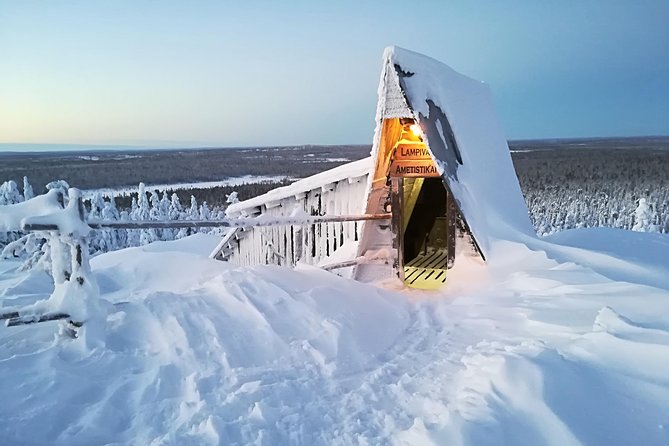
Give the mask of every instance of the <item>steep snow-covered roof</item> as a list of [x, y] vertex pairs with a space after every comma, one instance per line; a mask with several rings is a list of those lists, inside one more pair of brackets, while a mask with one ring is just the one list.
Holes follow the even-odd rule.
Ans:
[[[385, 116], [387, 99], [383, 92], [392, 91], [394, 86], [383, 85], [389, 83], [398, 83], [407, 103], [423, 132], [423, 138], [430, 150], [444, 181], [450, 188], [479, 246], [485, 255], [492, 239], [516, 239], [519, 234], [534, 234], [523, 197], [511, 159], [506, 139], [496, 115], [488, 85], [458, 73], [446, 65], [431, 58], [397, 47], [388, 47], [384, 54], [384, 73], [379, 90], [380, 96], [377, 111], [377, 121], [394, 116]], [[381, 125], [377, 125], [377, 130], [372, 156], [376, 156], [379, 146]]]
[[342, 165], [337, 167], [303, 179], [284, 187], [280, 187], [253, 198], [230, 205], [226, 211], [226, 215], [231, 216], [237, 216], [247, 210], [269, 203], [316, 189], [328, 184], [337, 182], [346, 179], [351, 179], [360, 177], [368, 174], [372, 167], [372, 159], [368, 157], [363, 159]]

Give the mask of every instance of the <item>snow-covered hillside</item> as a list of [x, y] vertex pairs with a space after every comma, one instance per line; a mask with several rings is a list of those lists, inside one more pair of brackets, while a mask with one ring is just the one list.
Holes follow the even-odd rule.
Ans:
[[[252, 444], [541, 445], [669, 445], [669, 239], [666, 235], [592, 229], [568, 231], [547, 239], [528, 239], [526, 243], [497, 242], [494, 264], [457, 262], [445, 289], [437, 293], [403, 289], [394, 282], [368, 285], [350, 281], [311, 267], [290, 270], [273, 267], [238, 268], [205, 257], [218, 239], [202, 234], [173, 242], [160, 242], [101, 255], [91, 260], [102, 298], [115, 304], [107, 320], [106, 347], [87, 352], [78, 341], [57, 337], [57, 323], [0, 329], [0, 443], [16, 445], [173, 444]], [[0, 297], [5, 308], [47, 297], [53, 285], [44, 273], [17, 273], [13, 261], [0, 262]]]

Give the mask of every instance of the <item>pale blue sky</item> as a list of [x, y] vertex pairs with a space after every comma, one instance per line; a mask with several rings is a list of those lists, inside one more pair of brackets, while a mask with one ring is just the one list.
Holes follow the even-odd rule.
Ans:
[[61, 1], [0, 0], [0, 142], [235, 146], [303, 144], [371, 143], [377, 88], [383, 47], [394, 44], [435, 57], [461, 72], [489, 83], [508, 138], [529, 138], [669, 134], [669, 0], [479, 1], [475, 0], [411, 1], [182, 1], [103, 0]]

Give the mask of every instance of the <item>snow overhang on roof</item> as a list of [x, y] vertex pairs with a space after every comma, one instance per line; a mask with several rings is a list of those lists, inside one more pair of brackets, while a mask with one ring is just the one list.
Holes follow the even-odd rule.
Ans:
[[372, 161], [370, 157], [348, 163], [320, 173], [295, 182], [287, 186], [277, 188], [256, 197], [230, 205], [226, 210], [226, 215], [230, 217], [235, 217], [249, 212], [245, 212], [263, 205], [271, 204], [292, 196], [297, 196], [336, 182], [348, 179], [354, 179], [368, 175], [371, 169]]
[[511, 159], [507, 142], [495, 112], [488, 85], [458, 73], [443, 63], [422, 55], [397, 47], [388, 47], [384, 53], [384, 65], [379, 92], [379, 103], [377, 109], [377, 133], [372, 151], [373, 158], [377, 155], [382, 119], [405, 117], [397, 99], [398, 89], [411, 115], [421, 127], [423, 136], [445, 184], [450, 188], [467, 223], [483, 254], [487, 257], [491, 242], [496, 239], [517, 239], [521, 234], [534, 235], [526, 206]]

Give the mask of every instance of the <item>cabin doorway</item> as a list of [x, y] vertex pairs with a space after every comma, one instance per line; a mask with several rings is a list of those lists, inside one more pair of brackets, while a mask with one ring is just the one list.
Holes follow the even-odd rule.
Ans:
[[396, 178], [392, 180], [396, 183], [392, 189], [397, 209], [401, 210], [396, 217], [395, 231], [398, 243], [399, 271], [400, 276], [409, 287], [424, 289], [437, 289], [445, 283], [447, 270], [453, 264], [455, 241], [455, 219], [454, 204], [440, 177]]

